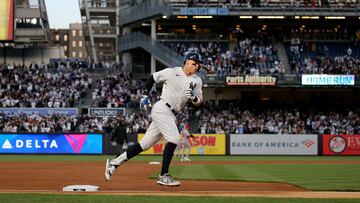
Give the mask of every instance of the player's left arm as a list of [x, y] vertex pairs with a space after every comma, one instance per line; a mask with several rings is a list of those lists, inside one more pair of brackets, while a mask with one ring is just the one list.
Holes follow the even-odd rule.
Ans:
[[202, 83], [201, 79], [199, 77], [199, 80], [195, 83], [199, 84], [195, 86], [194, 90], [193, 94], [194, 92], [195, 97], [192, 101], [193, 105], [198, 106], [200, 106], [203, 101]]

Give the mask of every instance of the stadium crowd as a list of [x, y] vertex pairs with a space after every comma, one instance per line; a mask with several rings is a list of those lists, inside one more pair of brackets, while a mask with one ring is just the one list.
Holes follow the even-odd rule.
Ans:
[[78, 70], [73, 70], [66, 72], [59, 71], [54, 73], [47, 71], [47, 66], [40, 64], [33, 63], [29, 66], [17, 66], [10, 64], [0, 65], [0, 76], [1, 80], [0, 95], [0, 107], [32, 107], [30, 108], [41, 107], [59, 108], [62, 107], [73, 107], [77, 105], [80, 98], [86, 97], [86, 92], [91, 89], [92, 80], [87, 73], [82, 72]]
[[199, 52], [203, 57], [205, 67], [208, 71], [208, 73], [216, 73], [219, 78], [223, 78], [228, 74], [249, 74], [254, 75], [265, 74], [280, 75], [285, 74], [285, 68], [281, 61], [278, 59], [277, 46], [273, 40], [266, 37], [260, 37], [256, 38], [251, 38], [239, 39], [237, 43], [233, 49], [229, 49], [227, 44], [209, 41], [205, 43], [195, 43], [187, 44], [179, 42], [177, 43], [168, 43], [167, 45], [173, 50], [182, 55], [186, 54], [188, 52]]
[[109, 75], [106, 77], [101, 78], [97, 80], [95, 88], [92, 94], [92, 102], [93, 100], [92, 106], [113, 108], [120, 107], [131, 107], [138, 106], [139, 101], [142, 94], [142, 85], [143, 83], [139, 80], [135, 80], [130, 73], [121, 73], [118, 75]]
[[337, 134], [349, 134], [360, 133], [360, 114], [352, 111], [323, 111], [311, 109], [287, 108], [283, 106], [281, 109], [277, 108], [242, 108], [243, 105], [236, 101], [232, 101], [228, 102], [220, 103], [216, 106], [212, 101], [205, 104], [203, 109], [197, 112], [199, 120], [199, 133], [226, 133], [249, 134], [257, 133], [262, 134], [303, 134], [307, 133], [322, 134], [326, 133]]
[[[195, 128], [190, 130], [194, 133], [223, 133], [246, 134], [305, 134], [309, 133], [314, 134], [360, 134], [360, 113], [353, 111], [328, 111], [291, 109], [284, 108], [280, 109], [276, 108], [241, 108], [237, 102], [231, 101], [216, 105], [212, 102], [207, 102], [204, 107], [194, 111], [196, 116], [190, 119], [190, 114], [191, 108], [186, 108], [186, 110], [180, 113], [178, 120], [186, 120], [193, 123]], [[117, 118], [111, 117], [96, 117], [83, 114], [77, 116], [59, 115], [46, 116], [36, 115], [27, 116], [25, 115], [14, 115], [10, 116], [0, 113], [0, 132], [101, 132], [110, 133], [115, 125]], [[126, 124], [128, 133], [144, 133], [152, 119], [149, 114], [142, 111], [138, 113], [130, 113], [125, 115]]]
[[[88, 90], [93, 89], [91, 96], [93, 107], [103, 107], [114, 108], [118, 107], [137, 108], [142, 94], [143, 81], [134, 79], [132, 73], [123, 73], [108, 75], [97, 80], [95, 86], [91, 77], [83, 71], [99, 67], [112, 68], [111, 64], [105, 63], [100, 65], [75, 62], [67, 64], [60, 63], [55, 66], [33, 63], [28, 66], [18, 66], [11, 64], [0, 64], [0, 108], [16, 107], [23, 108], [29, 107], [34, 108], [39, 107], [58, 108], [78, 106], [79, 99], [85, 97]], [[233, 101], [217, 105], [211, 102], [206, 103], [201, 110], [195, 110], [196, 121], [199, 125], [192, 125], [194, 133], [271, 133], [275, 134], [330, 133], [336, 134], [341, 133], [351, 134], [360, 132], [360, 114], [355, 111], [341, 111], [325, 112], [300, 109], [272, 108], [258, 110], [257, 108], [240, 108], [240, 104]], [[239, 38], [237, 43], [231, 51], [227, 44], [219, 42], [193, 43], [172, 43], [166, 44], [181, 55], [189, 51], [198, 51], [205, 59], [205, 68], [223, 78], [227, 74], [249, 74], [253, 75], [266, 74], [284, 74], [285, 71], [277, 55], [277, 46], [270, 38]], [[116, 119], [110, 117], [98, 118], [83, 114], [76, 116], [58, 115], [48, 116], [30, 115], [15, 115], [9, 116], [0, 113], [0, 132], [64, 132], [68, 131], [85, 132], [109, 132], [116, 123]], [[314, 49], [314, 44], [305, 44], [301, 42], [300, 38], [294, 37], [291, 41], [289, 58], [292, 64], [292, 71], [297, 74], [311, 73], [360, 74], [360, 63], [350, 46], [345, 50], [343, 55], [335, 57], [328, 53], [333, 52], [325, 44]], [[126, 119], [129, 133], [144, 132], [148, 126], [151, 119], [146, 112], [126, 114]], [[187, 109], [179, 114], [180, 119], [190, 120], [191, 108]], [[159, 99], [155, 94], [153, 100]]]
[[[117, 125], [119, 117], [99, 117], [89, 116], [88, 114], [72, 115], [63, 115], [59, 114], [53, 115], [27, 115], [23, 114], [15, 115], [5, 115], [4, 113], [0, 113], [0, 132], [13, 133], [19, 132], [28, 133], [47, 133], [70, 132], [85, 132], [89, 133], [94, 132], [110, 133], [115, 126]], [[145, 132], [145, 130], [148, 126], [148, 121], [150, 118], [142, 113], [138, 114], [134, 113], [129, 113], [131, 114], [126, 114], [125, 119], [127, 121], [126, 125], [128, 126], [128, 133], [136, 133]]]
[[299, 37], [295, 37], [291, 39], [291, 44], [289, 48], [289, 58], [292, 72], [296, 74], [353, 74], [357, 75], [360, 74], [360, 59], [356, 57], [351, 46], [346, 47], [342, 47], [344, 54], [333, 56], [329, 53], [335, 50], [329, 50], [329, 48], [326, 44], [322, 45], [318, 45], [315, 43], [302, 43]]

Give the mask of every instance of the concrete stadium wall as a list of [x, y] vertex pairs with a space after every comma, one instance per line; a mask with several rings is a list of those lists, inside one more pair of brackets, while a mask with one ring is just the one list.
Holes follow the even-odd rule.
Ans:
[[0, 48], [0, 63], [11, 63], [29, 65], [30, 63], [34, 61], [38, 63], [42, 63], [46, 64], [50, 62], [50, 58], [65, 58], [64, 52], [62, 48], [58, 47], [47, 47], [45, 48], [21, 48], [23, 49], [17, 48], [6, 48], [6, 50], [3, 49], [5, 48]]
[[203, 96], [205, 100], [213, 100], [217, 101], [221, 99], [225, 100], [240, 99], [241, 99], [241, 92], [239, 89], [233, 88], [226, 89], [216, 88], [203, 88]]

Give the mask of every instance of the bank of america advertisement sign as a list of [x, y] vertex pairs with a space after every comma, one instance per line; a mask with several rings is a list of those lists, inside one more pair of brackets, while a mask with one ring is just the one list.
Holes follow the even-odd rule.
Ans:
[[256, 134], [230, 134], [230, 154], [233, 155], [318, 155], [318, 142], [317, 135], [311, 134], [284, 135]]
[[102, 154], [102, 134], [0, 134], [0, 153], [17, 153], [34, 154], [38, 153], [45, 154]]

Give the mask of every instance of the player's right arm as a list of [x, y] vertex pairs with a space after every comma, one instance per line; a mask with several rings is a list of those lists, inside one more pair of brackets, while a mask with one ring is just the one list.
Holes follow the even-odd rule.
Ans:
[[171, 73], [173, 69], [167, 68], [166, 69], [153, 73], [145, 83], [144, 87], [143, 95], [141, 96], [140, 103], [140, 109], [147, 111], [148, 107], [151, 107], [151, 102], [149, 97], [148, 96], [148, 95], [153, 87], [154, 83], [165, 82]]
[[154, 84], [154, 83], [158, 83], [165, 82], [171, 73], [173, 69], [167, 68], [160, 71], [153, 73], [145, 83], [144, 88], [144, 94], [148, 94], [152, 88]]

